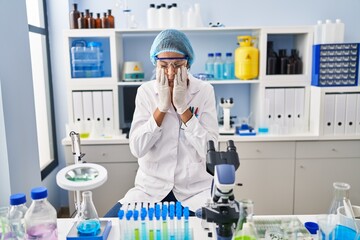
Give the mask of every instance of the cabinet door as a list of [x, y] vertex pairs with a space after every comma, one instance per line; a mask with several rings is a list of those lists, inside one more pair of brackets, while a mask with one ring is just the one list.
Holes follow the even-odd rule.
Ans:
[[248, 198], [254, 201], [254, 211], [256, 215], [277, 214], [292, 214], [293, 210], [293, 197], [294, 175], [294, 159], [242, 159], [241, 164], [236, 173], [236, 182], [244, 184], [241, 187], [237, 186], [234, 191], [235, 199], [240, 200], [246, 198]]
[[[240, 200], [246, 198], [250, 199], [254, 201], [254, 210], [255, 214], [292, 214], [293, 210], [293, 198], [295, 154], [295, 142], [236, 142], [235, 144], [240, 160], [240, 166], [236, 173], [236, 182], [244, 185], [240, 187], [236, 186], [234, 190], [235, 199]], [[226, 149], [226, 143], [220, 143], [220, 149]]]
[[[138, 167], [138, 163], [105, 163], [101, 165], [107, 169], [108, 173], [108, 178], [106, 182], [101, 186], [95, 189], [91, 190], [93, 193], [93, 201], [97, 210], [99, 217], [103, 217], [112, 206], [126, 194], [128, 190], [134, 186], [135, 177]], [[69, 197], [70, 213], [73, 213], [75, 211], [74, 204], [74, 196], [73, 192], [69, 192]]]
[[350, 199], [353, 205], [360, 205], [360, 173], [359, 175], [360, 167], [360, 158], [332, 158], [316, 159], [296, 159], [296, 166], [295, 191], [294, 214], [312, 214], [327, 213], [331, 204], [333, 196], [333, 182], [345, 182], [351, 184], [350, 195]]

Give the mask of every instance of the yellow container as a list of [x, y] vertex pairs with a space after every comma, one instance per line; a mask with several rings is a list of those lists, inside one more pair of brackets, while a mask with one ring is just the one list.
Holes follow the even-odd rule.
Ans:
[[235, 76], [240, 79], [244, 80], [248, 80], [253, 79], [257, 77], [259, 72], [259, 51], [257, 48], [253, 47], [253, 41], [252, 43], [253, 38], [250, 36], [238, 36], [238, 40], [239, 46], [235, 51]]

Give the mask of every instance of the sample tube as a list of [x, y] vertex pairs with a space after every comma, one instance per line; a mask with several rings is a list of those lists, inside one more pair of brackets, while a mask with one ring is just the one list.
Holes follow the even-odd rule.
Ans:
[[156, 240], [161, 240], [161, 218], [160, 220], [161, 214], [160, 205], [158, 202], [155, 206], [155, 210], [156, 226]]
[[139, 211], [135, 209], [134, 212], [134, 222], [133, 235], [135, 240], [140, 240], [140, 230], [138, 218], [139, 218]]
[[175, 205], [174, 203], [170, 203], [169, 206], [169, 219], [170, 217], [169, 224], [169, 230], [170, 240], [175, 240], [175, 223], [174, 219], [175, 213]]
[[163, 204], [161, 215], [162, 215], [162, 239], [168, 239], [168, 231], [167, 216], [168, 206], [165, 204]]
[[185, 207], [183, 212], [184, 218], [184, 238], [182, 239], [186, 240], [190, 240], [189, 222], [189, 208], [187, 207]]
[[145, 208], [143, 206], [141, 209], [141, 215], [140, 213], [141, 221], [141, 240], [147, 240], [147, 227], [146, 220], [147, 212]]
[[119, 224], [120, 234], [120, 238], [122, 239], [126, 239], [125, 232], [126, 228], [126, 224], [124, 216], [125, 216], [125, 214], [124, 210], [120, 209], [118, 213]]
[[151, 240], [155, 240], [154, 227], [154, 213], [155, 209], [152, 207], [151, 206], [148, 210], [148, 217], [149, 221], [148, 224], [149, 234], [149, 238], [147, 239]]
[[128, 210], [126, 213], [126, 223], [125, 238], [123, 239], [132, 239], [133, 228], [132, 224], [131, 219], [133, 215], [133, 211], [132, 210]]

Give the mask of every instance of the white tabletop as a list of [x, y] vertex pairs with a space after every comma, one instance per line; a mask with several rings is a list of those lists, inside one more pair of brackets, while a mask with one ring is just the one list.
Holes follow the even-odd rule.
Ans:
[[[212, 238], [208, 238], [208, 231], [204, 230], [202, 226], [202, 220], [198, 218], [194, 217], [190, 217], [189, 221], [190, 225], [190, 229], [192, 227], [193, 231], [194, 240], [198, 240], [215, 239], [214, 237]], [[66, 239], [66, 237], [69, 231], [75, 222], [75, 219], [69, 218], [60, 218], [62, 219], [58, 219], [58, 240], [62, 240]], [[110, 233], [108, 237], [108, 240], [119, 240], [120, 233], [119, 228], [118, 219], [116, 218], [107, 218], [101, 220], [111, 220], [112, 222], [112, 227]], [[304, 223], [308, 221], [316, 221], [316, 216], [314, 215], [296, 215], [302, 223]], [[273, 217], [282, 217], [277, 215]], [[209, 227], [211, 228], [211, 224]]]

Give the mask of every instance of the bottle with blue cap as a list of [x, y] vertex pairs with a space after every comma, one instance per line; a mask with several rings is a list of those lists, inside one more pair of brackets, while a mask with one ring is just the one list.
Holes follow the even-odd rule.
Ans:
[[15, 235], [17, 239], [25, 239], [25, 228], [24, 217], [28, 209], [26, 205], [26, 195], [22, 193], [18, 193], [10, 196], [10, 200], [9, 221], [12, 228], [12, 231]]
[[36, 187], [31, 190], [31, 194], [32, 202], [28, 210], [25, 215], [26, 239], [33, 240], [31, 239], [42, 240], [57, 240], [57, 213], [54, 207], [47, 201], [48, 193], [47, 188], [43, 187]]

